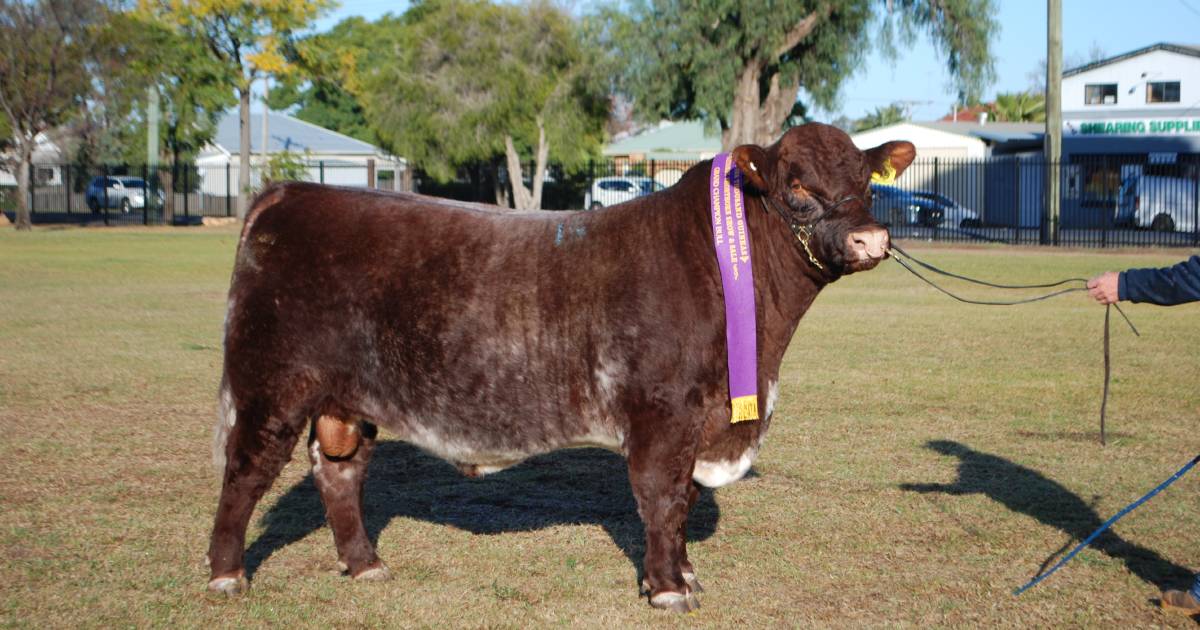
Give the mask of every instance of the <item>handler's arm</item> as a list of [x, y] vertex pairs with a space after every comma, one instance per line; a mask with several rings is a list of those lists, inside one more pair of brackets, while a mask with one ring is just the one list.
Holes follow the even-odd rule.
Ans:
[[1118, 289], [1119, 299], [1135, 302], [1146, 302], [1161, 305], [1173, 305], [1200, 300], [1200, 255], [1192, 257], [1172, 267], [1158, 268], [1130, 269], [1119, 274]]

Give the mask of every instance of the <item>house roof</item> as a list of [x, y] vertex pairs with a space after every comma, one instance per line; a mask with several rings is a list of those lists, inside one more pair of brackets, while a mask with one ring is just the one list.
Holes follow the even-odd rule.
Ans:
[[1200, 46], [1163, 43], [1158, 43], [1115, 56], [1085, 64], [1077, 67], [1066, 70], [1061, 74], [1064, 78], [1092, 70], [1102, 66], [1118, 62], [1152, 52], [1162, 50], [1195, 57], [1200, 57]]
[[[268, 153], [282, 152], [286, 150], [299, 153], [310, 152], [314, 154], [386, 154], [383, 150], [371, 144], [293, 117], [279, 112], [271, 111], [268, 115]], [[230, 154], [238, 154], [240, 145], [239, 119], [237, 110], [229, 110], [219, 120], [213, 143], [218, 148]], [[250, 149], [252, 153], [261, 152], [262, 134], [262, 111], [250, 114]]]
[[950, 122], [936, 121], [912, 123], [930, 129], [974, 137], [989, 143], [1003, 142], [1015, 140], [1027, 140], [1040, 139], [1045, 131], [1045, 123], [989, 122], [981, 125], [977, 122]]
[[603, 154], [608, 156], [641, 155], [648, 159], [704, 159], [720, 153], [722, 146], [720, 132], [709, 133], [701, 121], [672, 122], [666, 120], [657, 127], [612, 143], [605, 147]]

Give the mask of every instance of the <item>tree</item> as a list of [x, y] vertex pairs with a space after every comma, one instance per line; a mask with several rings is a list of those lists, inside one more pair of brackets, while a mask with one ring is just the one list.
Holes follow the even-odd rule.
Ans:
[[284, 73], [290, 69], [281, 49], [294, 32], [308, 27], [314, 19], [334, 3], [330, 0], [143, 0], [142, 9], [177, 28], [182, 35], [203, 42], [211, 56], [224, 65], [235, 78], [234, 89], [239, 99], [240, 148], [238, 185], [239, 189], [238, 217], [243, 219], [249, 208], [250, 178], [250, 140], [249, 125], [251, 86], [260, 76]]
[[992, 0], [792, 0], [753, 4], [732, 0], [718, 0], [702, 12], [683, 0], [633, 0], [628, 9], [604, 8], [596, 18], [606, 23], [601, 40], [628, 62], [618, 78], [620, 89], [633, 96], [643, 116], [704, 120], [721, 130], [725, 149], [744, 143], [766, 144], [774, 140], [794, 111], [801, 88], [816, 106], [831, 109], [843, 80], [851, 74], [869, 46], [868, 27], [879, 24], [879, 45], [890, 52], [925, 31], [944, 55], [955, 85], [966, 96], [976, 95], [993, 76], [989, 37], [996, 30]]
[[[98, 46], [97, 96], [89, 107], [90, 126], [87, 141], [94, 146], [88, 152], [106, 162], [113, 161], [133, 165], [147, 164], [146, 139], [150, 123], [150, 89], [159, 102], [158, 136], [162, 139], [155, 161], [172, 165], [160, 171], [161, 187], [167, 191], [176, 191], [175, 166], [182, 162], [186, 165], [214, 137], [218, 118], [237, 101], [230, 88], [236, 78], [227, 66], [211, 56], [202, 41], [186, 37], [148, 12], [133, 11], [113, 13], [101, 33]], [[169, 222], [174, 214], [174, 195], [168, 193], [164, 199], [164, 220]]]
[[1006, 122], [1045, 122], [1045, 98], [1044, 93], [1040, 94], [1029, 91], [1010, 93], [1001, 93], [997, 95], [992, 107], [996, 120]]
[[10, 171], [15, 166], [18, 196], [15, 229], [28, 230], [32, 226], [29, 206], [31, 161], [39, 136], [66, 122], [81, 111], [92, 88], [90, 75], [87, 69], [95, 25], [103, 19], [104, 12], [101, 6], [91, 0], [39, 0], [32, 2], [17, 0], [0, 0], [0, 106], [12, 138], [12, 150], [4, 160]]
[[272, 88], [267, 102], [272, 109], [296, 108], [292, 115], [300, 119], [370, 143], [379, 141], [369, 124], [359, 99], [347, 88], [347, 76], [366, 71], [371, 59], [371, 51], [379, 49], [375, 44], [388, 36], [388, 31], [398, 27], [398, 21], [389, 15], [376, 22], [368, 22], [360, 17], [346, 18], [328, 31], [300, 38], [284, 49], [286, 60], [297, 70], [286, 75]]
[[[369, 120], [383, 143], [441, 181], [449, 180], [458, 166], [477, 161], [496, 163], [496, 158], [504, 155], [516, 209], [539, 208], [546, 168], [552, 148], [557, 161], [569, 167], [583, 163], [600, 144], [608, 108], [606, 86], [594, 78], [575, 23], [564, 11], [540, 0], [524, 5], [497, 5], [481, 0], [433, 0], [414, 5], [402, 18], [391, 45], [372, 52], [377, 57], [353, 83]], [[535, 165], [529, 188], [525, 186], [522, 160], [532, 155]]]
[[896, 103], [881, 107], [877, 107], [871, 112], [862, 118], [853, 121], [852, 128], [854, 132], [859, 132], [889, 125], [901, 122], [908, 120], [907, 111], [903, 105]]

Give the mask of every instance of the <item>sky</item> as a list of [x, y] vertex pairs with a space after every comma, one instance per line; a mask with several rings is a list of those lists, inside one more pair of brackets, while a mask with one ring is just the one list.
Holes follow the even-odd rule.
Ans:
[[[1063, 58], [1086, 60], [1094, 48], [1103, 51], [1105, 58], [1160, 42], [1200, 45], [1200, 0], [1062, 0], [1063, 10]], [[933, 120], [950, 113], [956, 96], [943, 60], [924, 37], [911, 48], [891, 58], [875, 50], [870, 53], [860, 69], [842, 85], [839, 110], [831, 112], [813, 111], [815, 119], [828, 121], [840, 115], [857, 118], [876, 108], [898, 101], [907, 101], [913, 120]], [[997, 92], [1021, 91], [1031, 86], [1030, 73], [1036, 71], [1046, 56], [1046, 0], [992, 0], [998, 6], [997, 19], [1000, 27], [993, 40], [996, 80], [984, 93], [984, 101], [992, 100]], [[356, 14], [372, 21], [387, 12], [401, 13], [408, 5], [402, 0], [342, 0], [341, 6], [316, 24], [317, 30], [326, 30], [342, 19]]]

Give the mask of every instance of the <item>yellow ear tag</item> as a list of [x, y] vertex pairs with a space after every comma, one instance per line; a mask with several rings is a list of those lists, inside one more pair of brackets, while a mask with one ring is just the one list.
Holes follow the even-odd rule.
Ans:
[[883, 173], [878, 172], [872, 173], [871, 182], [880, 184], [889, 185], [894, 184], [896, 177], [896, 171], [889, 162], [884, 163]]

